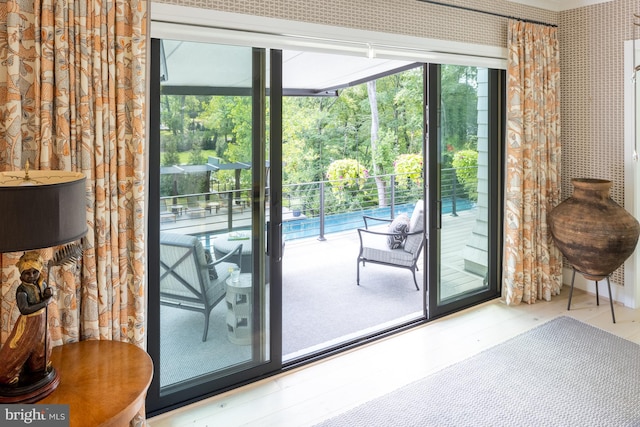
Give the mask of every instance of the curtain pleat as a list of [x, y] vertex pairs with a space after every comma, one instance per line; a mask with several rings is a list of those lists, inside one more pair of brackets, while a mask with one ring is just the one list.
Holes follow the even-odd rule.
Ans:
[[[83, 240], [83, 256], [77, 267], [55, 267], [51, 273], [50, 285], [55, 289], [55, 300], [50, 306], [50, 328], [53, 345], [90, 339], [127, 341], [145, 348], [145, 243], [144, 239], [145, 165], [145, 94], [147, 11], [147, 0], [102, 1], [98, 0], [7, 0], [0, 3], [0, 16], [6, 17], [6, 26], [0, 26], [0, 129], [0, 170], [21, 170], [28, 159], [33, 169], [82, 171], [86, 176], [88, 233]], [[22, 253], [0, 255], [2, 297], [0, 309], [0, 340], [4, 343], [18, 314], [14, 296], [20, 279], [15, 264]], [[53, 250], [43, 250], [43, 257], [48, 260]]]
[[557, 28], [514, 20], [510, 20], [508, 34], [507, 97], [507, 124], [504, 235], [503, 276], [502, 281], [503, 297], [508, 304], [517, 304], [523, 301], [530, 304], [539, 299], [550, 300], [552, 296], [558, 294], [562, 285], [562, 256], [552, 240], [547, 223], [547, 215], [560, 201], [560, 169], [561, 165], [559, 84], [560, 80]]

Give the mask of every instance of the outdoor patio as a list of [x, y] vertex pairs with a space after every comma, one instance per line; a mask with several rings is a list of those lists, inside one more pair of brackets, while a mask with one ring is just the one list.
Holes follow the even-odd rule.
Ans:
[[[442, 229], [446, 234], [441, 246], [441, 289], [443, 298], [463, 292], [468, 289], [477, 287], [483, 278], [465, 270], [462, 250], [469, 239], [475, 224], [477, 209], [465, 209], [457, 212], [456, 216], [449, 214], [442, 214]], [[332, 247], [331, 252], [341, 251], [341, 259], [347, 258], [352, 265], [355, 275], [355, 262], [358, 252], [358, 235], [355, 229], [364, 226], [364, 222], [353, 223], [352, 230], [323, 234], [327, 241], [318, 241], [319, 232], [307, 238], [297, 239], [288, 238], [286, 234], [282, 237], [286, 243], [286, 255], [283, 266], [284, 274], [287, 260], [300, 256], [298, 263], [305, 266], [304, 274], [312, 274], [313, 260], [322, 258], [315, 251], [322, 251], [323, 245]], [[251, 222], [251, 213], [248, 207], [241, 210], [232, 209], [230, 213], [226, 207], [222, 207], [218, 212], [206, 211], [203, 215], [189, 216], [187, 210], [177, 215], [175, 220], [161, 222], [160, 230], [178, 233], [196, 235], [203, 238], [203, 242], [207, 247], [207, 238], [215, 238], [215, 234], [228, 232], [231, 223], [234, 230], [250, 228]], [[289, 209], [283, 207], [283, 222], [302, 220], [307, 218], [303, 215], [295, 217]], [[325, 263], [316, 267], [323, 270]], [[341, 242], [333, 246], [331, 242]]]
[[[368, 264], [361, 271], [361, 286], [356, 286], [356, 262], [359, 245], [358, 233], [355, 229], [326, 235], [326, 240], [320, 241], [315, 237], [287, 240], [282, 264], [283, 272], [283, 353], [285, 362], [416, 319], [423, 315], [423, 293], [415, 289], [411, 273], [405, 269]], [[202, 342], [202, 314], [162, 306], [162, 345], [175, 348], [175, 352], [167, 351], [160, 371], [186, 365], [183, 361], [173, 364], [172, 357], [196, 357], [197, 353], [206, 354], [202, 362], [192, 361], [190, 371], [175, 375], [166, 373], [166, 378], [174, 378], [171, 383], [216, 370], [250, 358], [250, 346], [239, 346], [228, 342], [225, 322], [226, 312], [225, 304], [219, 304], [212, 312], [208, 341]], [[443, 215], [443, 227], [448, 237], [442, 241], [441, 295], [445, 297], [483, 286], [483, 277], [464, 270], [463, 249], [472, 232], [477, 210], [472, 209], [458, 212], [458, 216]], [[161, 228], [183, 233], [218, 226], [221, 232], [225, 231], [226, 211], [196, 219], [190, 218], [178, 219], [169, 228], [165, 222]], [[241, 213], [233, 210], [233, 224], [248, 220], [249, 211]], [[416, 275], [422, 291], [424, 271], [421, 267]], [[176, 327], [177, 319], [192, 332], [186, 333], [184, 327]], [[211, 356], [224, 353], [225, 357], [217, 357], [214, 366]]]

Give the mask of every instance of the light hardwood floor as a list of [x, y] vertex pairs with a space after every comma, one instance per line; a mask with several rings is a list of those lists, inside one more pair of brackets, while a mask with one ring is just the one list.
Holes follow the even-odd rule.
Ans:
[[640, 309], [634, 310], [615, 304], [616, 324], [612, 323], [608, 300], [601, 298], [600, 306], [596, 306], [595, 296], [578, 290], [574, 291], [571, 311], [566, 311], [569, 289], [566, 285], [560, 294], [550, 302], [540, 301], [532, 305], [507, 306], [499, 300], [495, 300], [317, 363], [254, 383], [177, 410], [152, 418], [148, 422], [151, 427], [184, 426], [230, 427], [235, 426], [278, 427], [309, 426], [402, 386], [559, 316], [567, 315], [640, 344]]

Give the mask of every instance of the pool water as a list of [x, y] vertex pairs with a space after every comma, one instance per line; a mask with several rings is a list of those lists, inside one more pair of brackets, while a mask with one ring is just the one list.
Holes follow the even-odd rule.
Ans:
[[[353, 212], [330, 215], [325, 216], [324, 227], [324, 235], [336, 232], [351, 230], [364, 227], [364, 222], [362, 218], [364, 215], [382, 218], [390, 218], [390, 207], [384, 207]], [[303, 238], [320, 236], [320, 218], [304, 218], [304, 219], [288, 221], [283, 223], [283, 236], [286, 241]], [[461, 211], [471, 209], [475, 204], [466, 199], [456, 199], [456, 210]], [[396, 205], [395, 210], [395, 216], [405, 212], [410, 217], [414, 208], [414, 204], [407, 204], [403, 205]], [[442, 214], [453, 212], [451, 200], [443, 200]]]

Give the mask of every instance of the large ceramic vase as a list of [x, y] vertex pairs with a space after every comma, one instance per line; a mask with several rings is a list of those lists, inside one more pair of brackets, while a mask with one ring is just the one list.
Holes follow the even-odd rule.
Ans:
[[609, 193], [612, 182], [608, 180], [582, 178], [571, 180], [574, 187], [573, 196], [560, 204], [550, 212], [548, 219], [551, 233], [557, 246], [574, 268], [590, 280], [601, 280], [615, 271], [634, 251], [640, 232], [640, 225], [634, 217], [609, 197]]

